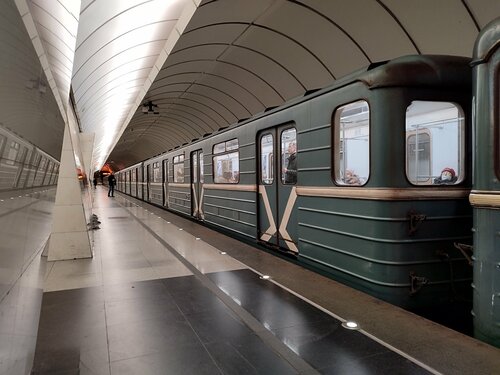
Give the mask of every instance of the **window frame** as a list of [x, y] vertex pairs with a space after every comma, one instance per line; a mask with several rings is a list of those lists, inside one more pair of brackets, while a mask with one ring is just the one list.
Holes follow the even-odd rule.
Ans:
[[[214, 184], [223, 184], [232, 185], [240, 183], [240, 150], [239, 139], [236, 137], [228, 140], [217, 143], [213, 145], [212, 150], [212, 175]], [[233, 182], [217, 182], [216, 179], [215, 166], [216, 168], [215, 158], [219, 156], [234, 154], [235, 152], [238, 156], [238, 177], [237, 181]], [[237, 143], [237, 148], [227, 149], [227, 143], [234, 141], [235, 139]], [[222, 145], [220, 144], [224, 144], [224, 151], [218, 152], [216, 154], [215, 149], [216, 147]]]
[[[331, 170], [330, 177], [334, 185], [343, 188], [360, 188], [364, 187], [369, 183], [372, 173], [371, 169], [372, 163], [372, 149], [373, 151], [372, 142], [372, 109], [370, 100], [365, 97], [358, 97], [358, 98], [347, 101], [340, 104], [335, 107], [332, 112], [331, 123], [330, 125], [332, 142], [331, 153]], [[369, 146], [368, 155], [368, 175], [363, 184], [353, 185], [340, 183], [337, 179], [337, 169], [340, 174], [340, 150], [336, 150], [340, 147], [341, 143], [344, 144], [343, 139], [337, 139], [340, 138], [337, 134], [336, 114], [341, 108], [360, 101], [364, 101], [368, 107], [368, 148]], [[344, 152], [344, 146], [341, 151]]]
[[[276, 141], [279, 142], [279, 180], [282, 186], [296, 186], [298, 182], [298, 140], [297, 142], [298, 136], [298, 132], [295, 122], [288, 127], [280, 129], [279, 134], [278, 133], [279, 139]], [[283, 155], [282, 142], [283, 133], [291, 129], [295, 129], [295, 143], [296, 151], [295, 151], [297, 162], [297, 173], [296, 178], [294, 183], [284, 183], [283, 159]]]
[[[276, 152], [275, 147], [275, 139], [273, 131], [265, 131], [260, 135], [259, 154], [259, 176], [260, 184], [267, 186], [273, 185], [275, 180], [275, 153]], [[262, 159], [263, 155], [262, 150], [262, 141], [266, 136], [271, 136], [271, 140], [272, 148], [273, 153], [267, 155], [272, 155], [272, 159], [271, 163], [268, 159], [268, 164], [272, 169], [272, 175], [271, 182], [266, 182], [263, 180], [262, 165]]]
[[[458, 101], [452, 99], [434, 98], [412, 98], [406, 103], [406, 107], [404, 107], [404, 115], [403, 122], [405, 125], [404, 130], [405, 134], [403, 148], [404, 156], [403, 154], [404, 162], [404, 176], [409, 185], [412, 187], [437, 189], [438, 188], [444, 188], [446, 189], [462, 185], [465, 181], [467, 176], [467, 144], [466, 140], [467, 136], [467, 114], [462, 104]], [[414, 184], [409, 178], [407, 171], [407, 138], [406, 121], [407, 111], [413, 102], [445, 103], [454, 105], [462, 116], [462, 122], [461, 133], [458, 138], [460, 142], [458, 146], [458, 150], [462, 156], [459, 166], [462, 170], [462, 174], [457, 174], [457, 181], [452, 184], [434, 184], [433, 182], [435, 177], [431, 176], [431, 184]], [[432, 169], [433, 154], [432, 149], [432, 133], [430, 132], [431, 147], [430, 151], [431, 169]]]
[[[182, 153], [177, 155], [172, 158], [172, 175], [173, 183], [185, 183], [185, 165], [184, 167], [185, 161], [185, 155], [186, 154]], [[182, 181], [177, 181], [176, 170], [176, 166], [178, 165], [182, 165]]]

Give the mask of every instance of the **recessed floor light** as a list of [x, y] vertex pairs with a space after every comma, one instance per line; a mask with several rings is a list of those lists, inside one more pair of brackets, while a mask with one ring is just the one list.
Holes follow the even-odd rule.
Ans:
[[220, 254], [222, 255], [226, 255], [227, 253], [223, 251], [221, 251]]
[[270, 276], [268, 275], [263, 275], [259, 278], [266, 280], [270, 279]]
[[201, 240], [201, 238], [197, 237], [196, 236], [196, 240]]
[[359, 324], [353, 321], [346, 321], [342, 323], [342, 326], [347, 329], [353, 330], [357, 330], [360, 329]]
[[168, 221], [165, 223], [169, 224], [172, 222]]
[[179, 228], [179, 231], [183, 231], [183, 228]]

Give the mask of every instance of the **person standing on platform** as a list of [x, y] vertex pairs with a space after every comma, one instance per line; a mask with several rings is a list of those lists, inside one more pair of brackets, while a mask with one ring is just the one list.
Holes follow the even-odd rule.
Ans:
[[116, 179], [112, 171], [108, 177], [108, 182], [109, 188], [108, 193], [108, 197], [114, 197], [114, 187], [116, 183]]

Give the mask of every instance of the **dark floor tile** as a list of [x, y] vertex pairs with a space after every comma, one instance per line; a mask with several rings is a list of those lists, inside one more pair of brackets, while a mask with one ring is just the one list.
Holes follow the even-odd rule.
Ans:
[[208, 311], [223, 311], [227, 309], [226, 305], [215, 295], [207, 288], [197, 288], [181, 293], [176, 293], [172, 294], [172, 297], [179, 308], [184, 314], [190, 314]]
[[105, 306], [106, 314], [106, 322], [108, 326], [117, 324], [126, 323], [138, 322], [150, 319], [166, 319], [178, 321], [179, 320], [184, 320], [180, 311], [179, 310], [172, 297], [168, 295], [161, 295], [154, 299], [144, 299], [140, 298], [106, 302]]
[[47, 292], [43, 293], [43, 299], [42, 303], [44, 308], [51, 306], [63, 304], [68, 304], [70, 305], [75, 303], [82, 304], [101, 302], [104, 300], [103, 290], [102, 287], [88, 287], [90, 288], [85, 288], [66, 290], [61, 291]]
[[64, 349], [50, 351], [38, 350], [36, 352], [32, 370], [32, 374], [45, 374], [72, 371], [78, 371], [80, 360], [80, 350], [77, 348], [62, 348]]
[[204, 290], [206, 289], [203, 284], [196, 276], [190, 275], [191, 276], [174, 277], [172, 278], [162, 279], [162, 282], [165, 286], [171, 295], [181, 294], [195, 290]]
[[150, 281], [142, 281], [130, 283], [113, 285], [104, 286], [104, 297], [106, 301], [116, 301], [130, 299], [155, 299], [168, 296], [167, 290], [161, 280], [152, 280]]
[[206, 345], [207, 349], [225, 374], [233, 374], [237, 375], [242, 374], [278, 374], [282, 375], [291, 374], [297, 374], [297, 372], [285, 361], [271, 350], [261, 339], [254, 335], [250, 335], [239, 341], [214, 342]]
[[126, 359], [138, 356], [156, 353], [163, 350], [183, 345], [192, 345], [200, 342], [198, 338], [187, 321], [171, 321], [167, 319], [154, 319], [141, 322], [118, 324], [108, 327], [109, 350], [111, 361]]
[[135, 375], [139, 374], [150, 375], [164, 375], [166, 374], [185, 375], [221, 374], [221, 372], [200, 343], [189, 345], [179, 345], [167, 348], [162, 348], [161, 352], [132, 358], [111, 363], [111, 373], [114, 375]]
[[200, 313], [190, 314], [186, 314], [186, 318], [202, 342], [205, 343], [231, 341], [240, 342], [246, 340], [253, 332], [233, 314], [228, 310], [219, 309], [217, 310], [205, 311]]
[[344, 357], [340, 359], [333, 365], [319, 370], [322, 374], [343, 375], [384, 375], [388, 374], [395, 375], [429, 375], [431, 373], [405, 358], [393, 352], [388, 352], [376, 355], [354, 360]]
[[273, 283], [256, 277], [251, 271], [243, 270], [245, 272], [239, 271], [230, 271], [210, 274], [210, 278], [227, 294], [234, 299], [246, 310], [262, 323], [266, 322], [266, 327], [274, 329], [304, 324], [311, 322], [330, 321], [332, 317]]
[[387, 353], [388, 349], [367, 337], [359, 332], [348, 330], [342, 327], [339, 322], [335, 320], [330, 320], [332, 321], [315, 323], [275, 330], [272, 332], [293, 351], [310, 364], [317, 369], [327, 368], [334, 365], [340, 361], [360, 361], [364, 358], [379, 354]]
[[48, 306], [45, 306], [42, 301], [42, 305], [39, 327], [51, 329], [54, 327], [58, 327], [62, 329], [72, 329], [73, 327], [78, 329], [89, 326], [104, 325], [104, 302], [102, 301], [92, 303], [83, 301], [73, 301], [73, 303]]

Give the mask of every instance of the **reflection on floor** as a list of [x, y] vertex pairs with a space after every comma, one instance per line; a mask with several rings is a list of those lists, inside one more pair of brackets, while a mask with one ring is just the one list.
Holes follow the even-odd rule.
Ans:
[[55, 187], [44, 187], [0, 192], [0, 374], [28, 374], [31, 369], [35, 348], [42, 295], [43, 277], [45, 273], [45, 261], [40, 258], [40, 254], [49, 235], [52, 221], [52, 211], [55, 192]]
[[[310, 281], [322, 280], [307, 298], [323, 298], [327, 306], [329, 295], [341, 292], [328, 289], [336, 283], [275, 257], [247, 246], [176, 216], [120, 195], [108, 199], [104, 190], [96, 189], [94, 210], [101, 221], [101, 229], [95, 233], [95, 259], [57, 262], [48, 266], [33, 372], [37, 374], [367, 374], [416, 374], [439, 373], [431, 367], [359, 331], [345, 329], [336, 317], [277, 284], [276, 280], [285, 283], [298, 277], [306, 287]], [[336, 301], [361, 298], [361, 294], [340, 286], [347, 293]], [[253, 269], [274, 270], [272, 280], [263, 279]], [[375, 307], [381, 312], [393, 308], [378, 301]], [[359, 308], [365, 311], [370, 302]]]

